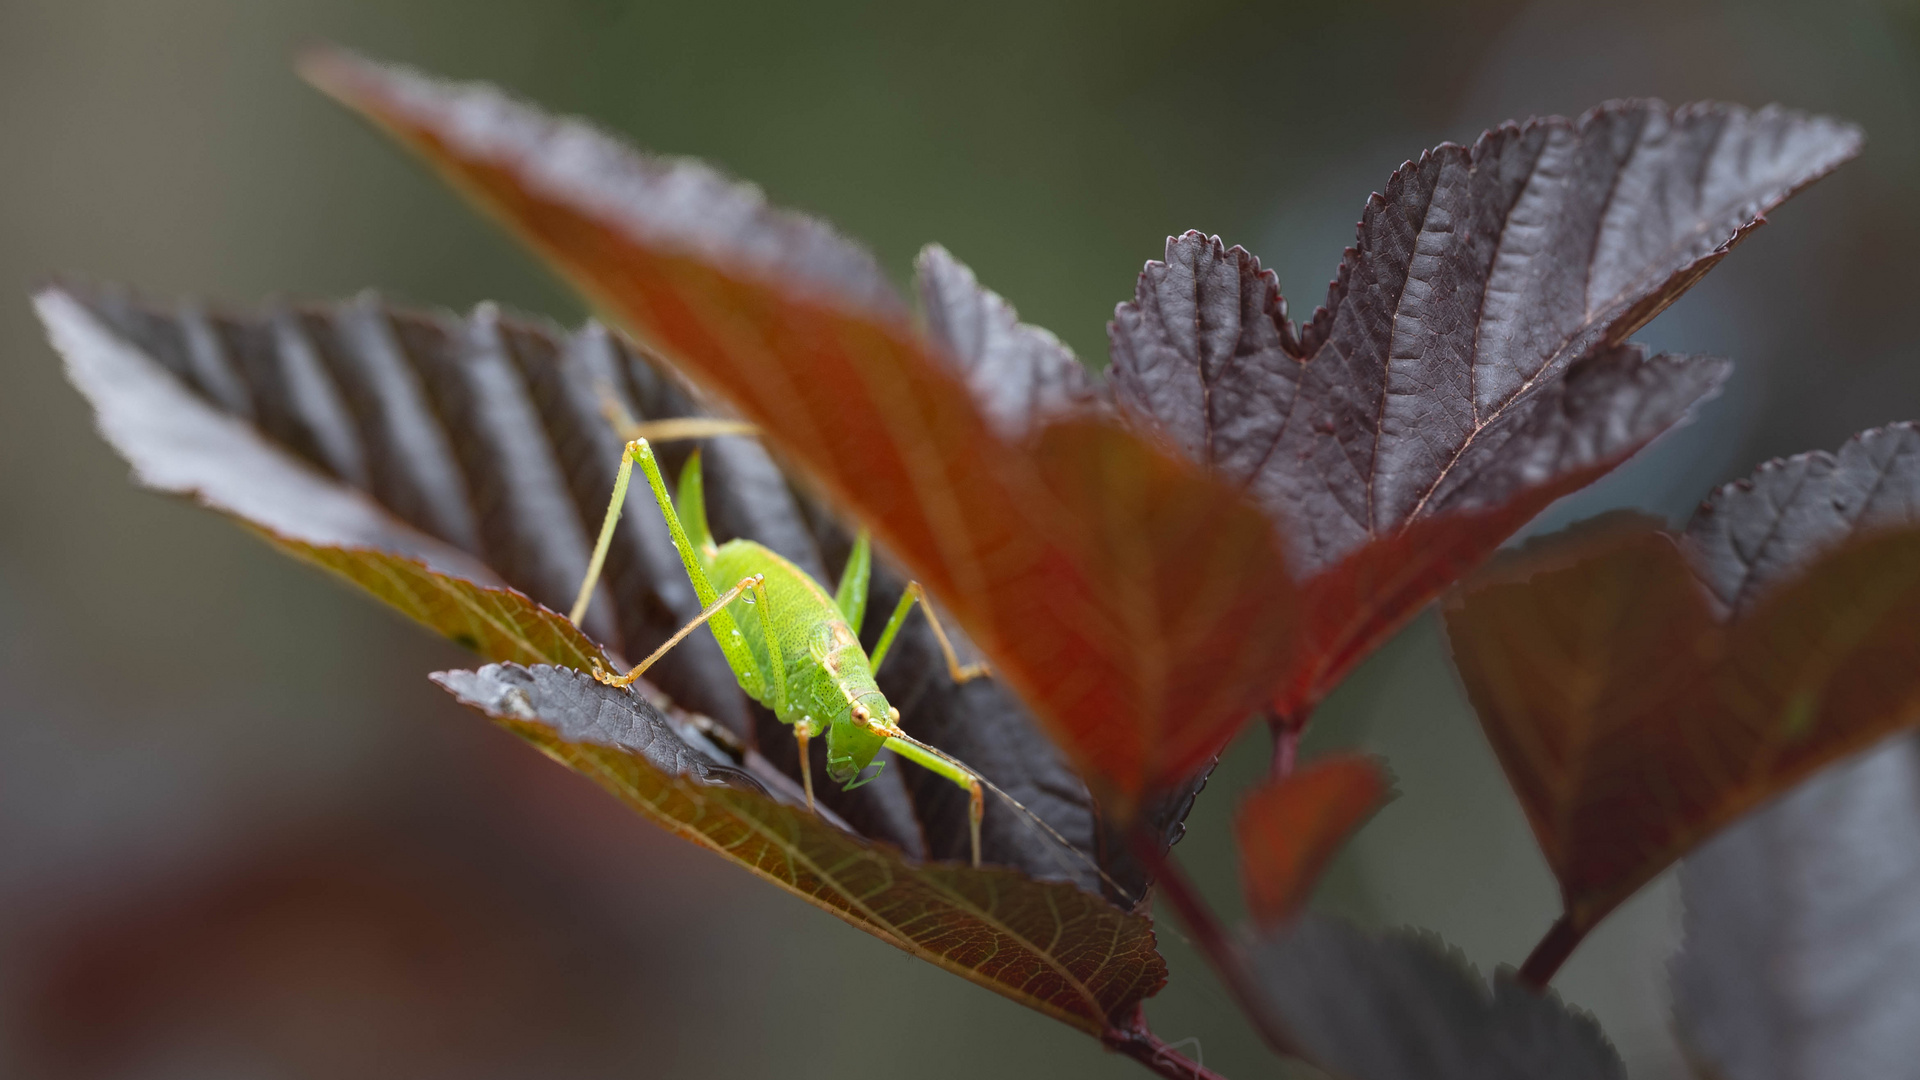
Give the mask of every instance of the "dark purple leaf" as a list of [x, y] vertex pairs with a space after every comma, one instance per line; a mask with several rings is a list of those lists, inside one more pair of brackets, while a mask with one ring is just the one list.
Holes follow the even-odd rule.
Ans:
[[1276, 277], [1241, 247], [1227, 248], [1218, 240], [1193, 231], [1167, 240], [1165, 262], [1149, 262], [1139, 277], [1133, 302], [1119, 305], [1109, 329], [1112, 359], [1109, 375], [1117, 401], [1131, 414], [1148, 421], [1186, 455], [1243, 484], [1262, 473], [1288, 423], [1303, 370]]
[[972, 272], [938, 245], [929, 245], [916, 260], [919, 291], [930, 337], [946, 348], [986, 416], [1003, 435], [1015, 439], [1056, 417], [1102, 407], [1098, 385], [1068, 347], [1047, 330], [1020, 322], [1014, 308], [999, 295], [981, 286]]
[[706, 785], [734, 787], [764, 793], [764, 787], [750, 775], [690, 746], [671, 722], [643, 698], [610, 690], [582, 673], [563, 667], [495, 664], [477, 671], [445, 671], [432, 674], [431, 679], [464, 703], [494, 717], [547, 724], [565, 741], [619, 749], [637, 756], [662, 773]]
[[1624, 1066], [1591, 1017], [1568, 1008], [1555, 997], [1535, 994], [1520, 987], [1504, 969], [1489, 984], [1459, 953], [1430, 934], [1405, 931], [1375, 936], [1328, 918], [1308, 914], [1287, 930], [1255, 943], [1248, 955], [1270, 1010], [1264, 1021], [1309, 1060], [1346, 1080], [1625, 1080]]
[[1708, 841], [1681, 863], [1679, 874], [1685, 914], [1683, 942], [1670, 970], [1678, 1028], [1692, 1055], [1724, 1080], [1866, 1080], [1903, 1075], [1920, 1053], [1920, 879], [1920, 738], [1908, 733], [1865, 755], [1832, 767]]
[[1864, 431], [1847, 442], [1838, 453], [1817, 451], [1763, 464], [1751, 477], [1722, 487], [1700, 507], [1686, 529], [1685, 546], [1695, 568], [1726, 616], [1742, 615], [1757, 596], [1804, 571], [1818, 556], [1867, 530], [1920, 523], [1920, 425], [1909, 422]]
[[[500, 585], [500, 578], [460, 546], [411, 525], [370, 496], [336, 481], [329, 466], [285, 451], [242, 417], [228, 414], [206, 388], [210, 385], [244, 386], [212, 333], [188, 335], [182, 325], [206, 318], [191, 308], [181, 321], [137, 306], [109, 292], [92, 308], [75, 292], [49, 288], [36, 298], [37, 309], [55, 347], [66, 358], [68, 376], [94, 406], [96, 423], [103, 437], [132, 464], [136, 480], [149, 488], [190, 497], [210, 508], [247, 520], [279, 536], [312, 544], [375, 549], [415, 560], [434, 570], [488, 585]], [[225, 394], [226, 404], [247, 401], [242, 389]]]
[[1300, 333], [1301, 394], [1267, 468], [1247, 478], [1261, 500], [1314, 537], [1297, 555], [1315, 568], [1423, 512], [1451, 485], [1457, 507], [1480, 505], [1457, 471], [1474, 461], [1477, 442], [1509, 423], [1577, 359], [1618, 346], [1728, 252], [1771, 208], [1856, 153], [1861, 137], [1852, 127], [1775, 108], [1757, 112], [1711, 103], [1671, 109], [1654, 101], [1603, 105], [1577, 121], [1551, 118], [1495, 129], [1469, 148], [1445, 144], [1395, 173], [1383, 195], [1372, 200], [1324, 306]]
[[[1273, 277], [1248, 253], [1196, 232], [1169, 239], [1165, 262], [1150, 263], [1111, 326], [1115, 396], [1123, 409], [1218, 474], [1240, 484], [1286, 527], [1291, 563], [1306, 580], [1358, 575], [1362, 582], [1321, 581], [1313, 631], [1274, 703], [1283, 716], [1307, 711], [1367, 650], [1547, 504], [1630, 457], [1725, 377], [1725, 364], [1699, 358], [1646, 356], [1625, 339], [1711, 268], [1776, 205], [1857, 152], [1860, 134], [1849, 126], [1772, 107], [1757, 112], [1711, 103], [1672, 109], [1653, 101], [1607, 104], [1576, 121], [1552, 118], [1494, 129], [1469, 148], [1446, 143], [1402, 168], [1370, 202], [1322, 309], [1296, 330]], [[1421, 522], [1453, 513], [1473, 523], [1435, 544]]]

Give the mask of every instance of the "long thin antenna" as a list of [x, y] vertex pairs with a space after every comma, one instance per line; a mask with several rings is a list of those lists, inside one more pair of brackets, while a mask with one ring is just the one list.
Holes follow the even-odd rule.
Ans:
[[1031, 828], [1036, 826], [1061, 847], [1071, 853], [1096, 874], [1131, 906], [1138, 904], [1138, 899], [1116, 881], [1087, 854], [1068, 840], [1051, 825], [990, 780], [944, 751], [912, 737], [901, 734], [894, 737], [910, 743], [944, 760], [972, 776], [986, 788], [1018, 812]]

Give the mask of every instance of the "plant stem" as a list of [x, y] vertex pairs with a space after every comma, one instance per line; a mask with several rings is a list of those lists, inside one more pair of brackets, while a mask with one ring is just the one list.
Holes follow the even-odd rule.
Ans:
[[1524, 987], [1537, 993], [1543, 992], [1560, 967], [1584, 938], [1586, 930], [1576, 927], [1570, 916], [1563, 914], [1553, 925], [1528, 956], [1517, 974], [1517, 981]]
[[1150, 835], [1136, 828], [1129, 834], [1136, 858], [1149, 869], [1156, 889], [1163, 895], [1236, 1002], [1273, 1050], [1284, 1055], [1300, 1056], [1289, 1037], [1270, 1023], [1258, 985], [1226, 931], [1208, 904], [1167, 852], [1162, 850]]
[[1269, 779], [1276, 782], [1289, 778], [1295, 767], [1300, 737], [1300, 727], [1278, 717], [1270, 719], [1270, 726], [1273, 738], [1273, 748]]
[[1134, 1059], [1156, 1074], [1169, 1080], [1227, 1080], [1223, 1076], [1184, 1056], [1162, 1040], [1147, 1027], [1142, 1006], [1136, 1004], [1134, 1014], [1126, 1027], [1112, 1029], [1102, 1040], [1109, 1049]]

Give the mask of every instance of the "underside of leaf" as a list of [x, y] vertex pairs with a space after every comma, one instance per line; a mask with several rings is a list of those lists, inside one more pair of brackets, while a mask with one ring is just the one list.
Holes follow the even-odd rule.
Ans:
[[755, 791], [714, 784], [730, 775], [675, 744], [672, 727], [644, 700], [566, 668], [491, 665], [474, 672], [441, 672], [434, 679], [463, 702], [487, 714], [553, 758], [591, 778], [644, 816], [921, 958], [1099, 1037], [1166, 982], [1150, 924], [1070, 885], [1038, 882], [1010, 871], [906, 862], [895, 853], [852, 837], [801, 808], [778, 804]]
[[1861, 758], [1831, 768], [1709, 840], [1682, 861], [1679, 876], [1685, 916], [1682, 946], [1670, 965], [1676, 1024], [1690, 1055], [1727, 1080], [1868, 1080], [1900, 1075], [1920, 1054], [1920, 908], [1920, 736], [1905, 734]]

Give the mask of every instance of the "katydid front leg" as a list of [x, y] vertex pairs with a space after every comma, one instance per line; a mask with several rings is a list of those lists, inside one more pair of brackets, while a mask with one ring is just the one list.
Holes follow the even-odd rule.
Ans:
[[[938, 750], [901, 733], [888, 738], [885, 747], [960, 785], [969, 795], [970, 840], [975, 866], [979, 863], [980, 834], [984, 811], [984, 793], [981, 779], [963, 764]], [[877, 672], [916, 597], [921, 603], [945, 656], [950, 676], [958, 684], [987, 673], [985, 663], [960, 667], [950, 642], [918, 582], [910, 582], [869, 658], [871, 671]], [[837, 602], [852, 627], [859, 628], [864, 613], [870, 574], [870, 536], [864, 528], [857, 535], [839, 586]]]
[[984, 661], [963, 666], [959, 664], [957, 655], [922, 586], [916, 581], [909, 581], [870, 657], [871, 666], [877, 672], [912, 606], [917, 601], [924, 613], [940, 647], [951, 679], [958, 684], [989, 674], [991, 670]]
[[973, 865], [978, 866], [980, 862], [981, 830], [984, 813], [984, 792], [981, 778], [970, 769], [951, 757], [931, 746], [913, 739], [904, 733], [886, 738], [885, 747], [952, 781], [967, 791], [969, 798], [969, 814], [970, 840]]

